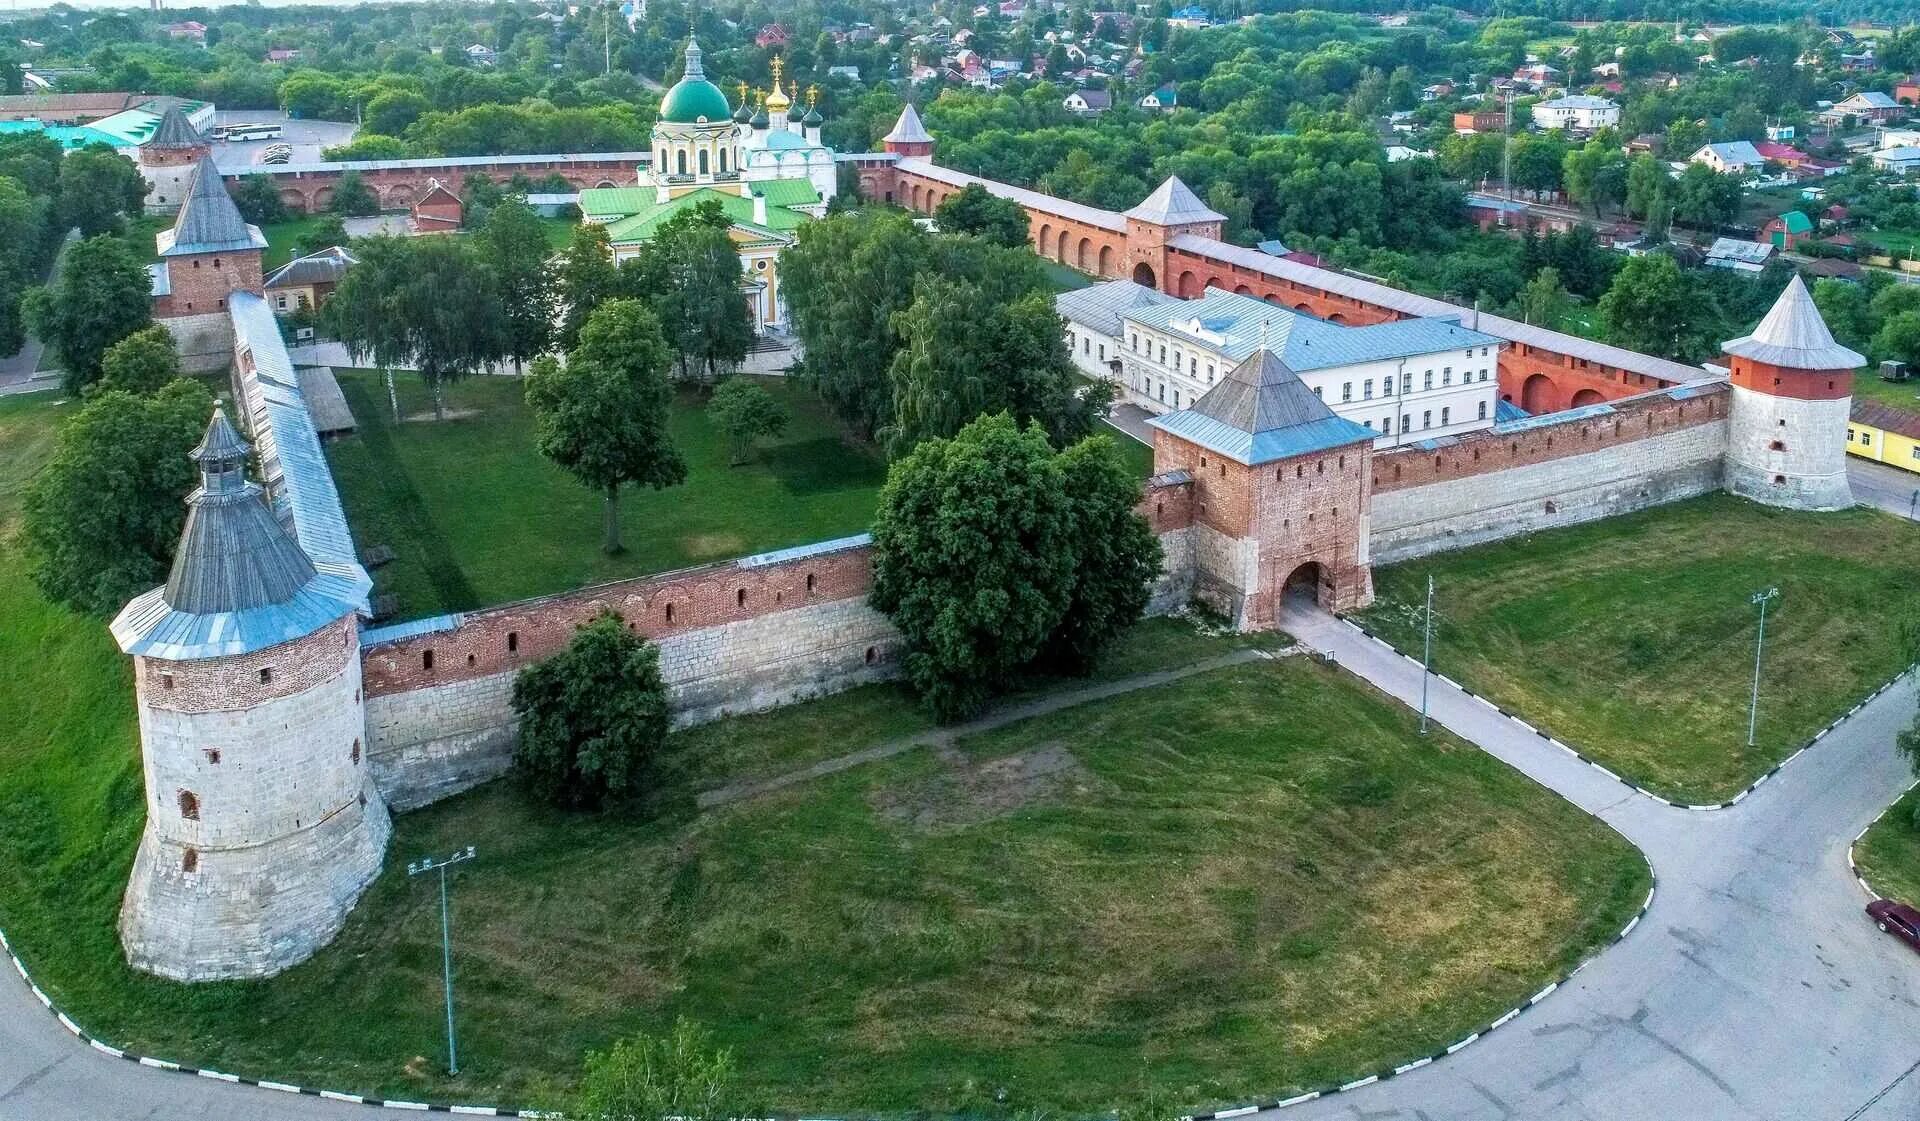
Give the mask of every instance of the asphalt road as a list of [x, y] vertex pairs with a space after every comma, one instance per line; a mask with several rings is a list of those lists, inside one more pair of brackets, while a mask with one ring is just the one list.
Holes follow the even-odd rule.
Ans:
[[[1430, 710], [1437, 721], [1611, 824], [1647, 854], [1659, 880], [1653, 907], [1635, 931], [1537, 1006], [1455, 1055], [1399, 1077], [1278, 1112], [1272, 1121], [1348, 1118], [1369, 1121], [1907, 1121], [1920, 1117], [1920, 956], [1873, 929], [1846, 861], [1847, 844], [1910, 780], [1891, 740], [1915, 710], [1916, 688], [1910, 678], [1871, 703], [1732, 809], [1707, 812], [1673, 808], [1632, 791], [1459, 691], [1434, 680]], [[250, 1121], [367, 1116], [366, 1108], [145, 1068], [93, 1052], [58, 1026], [15, 978], [0, 979], [0, 1119], [7, 1121]], [[1413, 705], [1421, 694], [1419, 668], [1310, 606], [1288, 604], [1283, 627], [1391, 695]]]
[[1848, 464], [1849, 483], [1856, 503], [1872, 505], [1903, 517], [1912, 517], [1920, 502], [1915, 496], [1920, 494], [1920, 475], [1857, 457], [1849, 457]]

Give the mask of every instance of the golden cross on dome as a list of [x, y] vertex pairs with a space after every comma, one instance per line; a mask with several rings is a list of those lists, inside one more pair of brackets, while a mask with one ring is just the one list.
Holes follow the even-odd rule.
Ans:
[[746, 82], [742, 81], [737, 83], [737, 89], [740, 99], [743, 104], [747, 102], [749, 93], [749, 87]]
[[806, 92], [807, 103], [810, 110], [816, 107], [819, 96], [821, 91], [817, 85], [811, 85]]
[[781, 56], [775, 55], [772, 59], [770, 65], [774, 89], [778, 89], [781, 76], [783, 72], [783, 61]]

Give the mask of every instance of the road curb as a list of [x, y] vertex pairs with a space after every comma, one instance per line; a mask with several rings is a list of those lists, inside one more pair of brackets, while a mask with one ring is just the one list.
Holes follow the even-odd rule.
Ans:
[[[1717, 803], [1681, 803], [1666, 798], [1614, 772], [1577, 749], [1554, 737], [1551, 733], [1528, 722], [1515, 713], [1502, 707], [1443, 674], [1436, 672], [1432, 675], [1504, 717], [1518, 727], [1546, 741], [1592, 769], [1638, 794], [1666, 806], [1698, 812], [1713, 812], [1733, 808], [1786, 767], [1819, 743], [1860, 710], [1920, 668], [1916, 662], [1888, 679], [1814, 734], [1790, 755], [1772, 767], [1731, 798]], [[1337, 617], [1337, 621], [1417, 667], [1421, 665], [1420, 660], [1400, 650], [1378, 634], [1346, 617]]]
[[1920, 786], [1920, 778], [1916, 778], [1906, 786], [1898, 796], [1884, 808], [1852, 838], [1847, 847], [1847, 859], [1849, 872], [1870, 901], [1883, 897], [1869, 883], [1860, 872], [1856, 861], [1855, 850], [1862, 839], [1876, 825], [1909, 793]]
[[0, 929], [0, 951], [4, 951], [13, 968], [40, 1004], [52, 1014], [66, 1031], [97, 1052], [150, 1068], [234, 1084], [253, 1086], [268, 1090], [382, 1108], [482, 1116], [534, 1118], [551, 1118], [559, 1115], [538, 1111], [509, 1109], [491, 1106], [452, 1105], [379, 1098], [318, 1089], [215, 1071], [143, 1055], [114, 1046], [88, 1033], [54, 1004], [49, 996], [34, 981], [4, 932]]

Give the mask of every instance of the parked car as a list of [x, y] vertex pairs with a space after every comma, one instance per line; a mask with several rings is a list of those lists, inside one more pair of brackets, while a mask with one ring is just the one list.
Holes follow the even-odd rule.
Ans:
[[1877, 899], [1867, 905], [1866, 912], [1876, 923], [1879, 930], [1893, 935], [1920, 951], [1920, 909], [1888, 899]]

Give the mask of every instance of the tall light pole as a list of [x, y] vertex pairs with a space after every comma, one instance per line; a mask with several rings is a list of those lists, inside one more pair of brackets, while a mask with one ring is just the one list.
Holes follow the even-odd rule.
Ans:
[[1917, 508], [1920, 508], [1920, 489], [1916, 489], [1913, 493], [1910, 499], [1910, 505], [1909, 520], [1916, 520], [1916, 514]]
[[409, 877], [436, 871], [439, 875], [443, 944], [443, 979], [450, 1074], [458, 1074], [457, 1053], [455, 1036], [450, 944], [450, 926], [446, 867], [472, 859], [475, 855], [475, 847], [469, 846], [439, 862], [429, 857], [408, 864]]
[[1429, 684], [1431, 676], [1432, 618], [1434, 587], [1433, 576], [1429, 574], [1427, 582], [1427, 589], [1424, 616], [1424, 630], [1423, 669], [1419, 732], [1423, 735], [1427, 734]]
[[1759, 624], [1756, 645], [1755, 663], [1750, 702], [1750, 715], [1747, 745], [1750, 749], [1755, 744], [1757, 720], [1757, 704], [1764, 644], [1764, 633], [1767, 605], [1779, 596], [1778, 587], [1771, 587], [1763, 591], [1754, 593], [1750, 598], [1750, 602], [1759, 608]]

